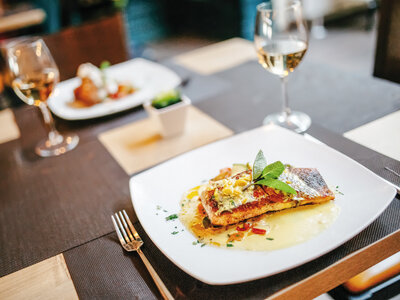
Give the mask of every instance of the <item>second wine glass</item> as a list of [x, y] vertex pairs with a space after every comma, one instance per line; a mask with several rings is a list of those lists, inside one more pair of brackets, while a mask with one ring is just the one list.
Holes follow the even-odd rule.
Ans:
[[48, 138], [42, 141], [36, 146], [35, 150], [38, 155], [44, 157], [60, 155], [75, 148], [80, 140], [76, 134], [62, 135], [56, 130], [53, 118], [47, 104], [47, 100], [50, 96], [59, 80], [59, 71], [48, 49], [42, 39], [33, 37], [35, 38], [23, 38], [11, 43], [7, 47], [8, 64], [13, 77], [12, 87], [19, 98], [28, 104], [37, 106], [42, 111], [43, 119], [48, 131]]
[[298, 66], [308, 48], [308, 34], [305, 20], [302, 15], [302, 9], [300, 1], [294, 0], [289, 0], [283, 1], [279, 0], [262, 3], [257, 6], [257, 12], [254, 39], [259, 62], [266, 70], [280, 77], [282, 86], [283, 106], [281, 112], [269, 115], [264, 120], [264, 124], [268, 124], [272, 123], [295, 131], [300, 133], [308, 129], [311, 123], [310, 117], [304, 113], [291, 110], [289, 106], [286, 84], [288, 75]]

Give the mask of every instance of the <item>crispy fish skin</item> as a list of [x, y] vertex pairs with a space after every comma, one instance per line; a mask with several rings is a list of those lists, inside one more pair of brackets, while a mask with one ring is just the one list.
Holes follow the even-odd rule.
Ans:
[[[205, 190], [201, 193], [200, 198], [203, 206], [210, 220], [213, 225], [225, 226], [230, 224], [234, 224], [244, 220], [250, 218], [269, 212], [278, 211], [299, 206], [310, 204], [319, 204], [328, 201], [333, 200], [335, 197], [333, 193], [328, 187], [317, 169], [313, 168], [293, 168], [289, 167], [285, 171], [278, 179], [285, 181], [297, 191], [297, 195], [290, 197], [282, 192], [266, 186], [256, 185], [252, 189], [252, 194], [254, 201], [247, 202], [229, 210], [221, 211], [218, 203], [215, 199], [214, 194], [217, 188], [213, 189]], [[241, 174], [230, 177], [236, 180], [240, 179]], [[247, 175], [249, 171], [243, 173]]]

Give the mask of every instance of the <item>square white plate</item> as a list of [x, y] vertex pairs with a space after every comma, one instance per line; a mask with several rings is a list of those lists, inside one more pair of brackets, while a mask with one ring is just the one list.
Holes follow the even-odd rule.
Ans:
[[159, 64], [141, 58], [137, 58], [122, 63], [113, 65], [106, 69], [106, 75], [120, 82], [128, 82], [138, 89], [135, 93], [114, 101], [109, 101], [91, 106], [92, 107], [76, 108], [69, 104], [74, 101], [74, 89], [80, 85], [81, 80], [77, 77], [61, 82], [57, 86], [53, 96], [47, 101], [52, 112], [59, 117], [68, 120], [80, 120], [100, 117], [119, 112], [132, 108], [152, 99], [157, 94], [162, 91], [172, 89], [179, 85], [180, 79], [174, 72]]
[[[173, 263], [192, 276], [206, 283], [216, 285], [239, 283], [269, 276], [298, 266], [325, 254], [349, 240], [375, 220], [391, 202], [395, 195], [395, 189], [369, 170], [346, 156], [323, 144], [318, 144], [288, 130], [274, 126], [264, 126], [202, 147], [177, 157], [131, 178], [130, 187], [132, 202], [139, 220], [146, 232], [155, 244]], [[200, 184], [203, 180], [214, 177], [221, 168], [240, 162], [248, 162], [252, 163], [259, 149], [263, 150], [268, 162], [280, 160], [284, 163], [289, 163], [297, 167], [316, 167], [330, 187], [339, 186], [343, 195], [337, 195], [335, 202], [340, 208], [340, 214], [334, 223], [325, 231], [307, 242], [283, 249], [263, 252], [235, 250], [231, 248], [202, 247], [191, 244], [197, 239], [187, 230], [181, 231], [184, 227], [177, 218], [175, 221], [166, 221], [165, 217], [180, 210], [180, 198], [185, 191]], [[178, 234], [170, 234], [176, 230]]]

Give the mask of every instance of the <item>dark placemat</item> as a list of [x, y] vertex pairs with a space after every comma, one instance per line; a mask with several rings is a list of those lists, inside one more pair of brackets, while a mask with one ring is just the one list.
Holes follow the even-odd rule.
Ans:
[[[395, 92], [400, 90], [393, 84], [366, 77], [367, 89], [360, 84], [366, 84], [363, 77], [354, 79], [352, 75], [324, 69], [316, 65], [302, 71], [308, 79], [297, 78], [293, 80], [296, 96], [301, 94], [304, 100], [309, 97], [305, 111], [311, 115], [314, 121], [319, 120], [326, 126], [338, 132], [348, 130], [400, 108]], [[211, 286], [198, 281], [187, 275], [162, 255], [147, 237], [139, 225], [140, 232], [146, 242], [145, 251], [154, 266], [173, 294], [179, 298], [204, 298], [212, 296], [214, 298], [263, 298], [279, 290], [311, 275], [359, 249], [370, 244], [400, 228], [400, 201], [395, 200], [378, 219], [360, 234], [345, 244], [320, 258], [293, 270], [264, 279], [234, 286]], [[138, 256], [124, 254], [114, 235], [111, 235], [71, 250], [65, 253], [67, 264], [78, 293], [82, 299], [102, 296], [111, 298], [150, 297], [158, 296], [154, 285], [147, 275], [143, 275], [143, 265], [137, 264]], [[237, 132], [243, 131], [260, 126], [262, 120], [266, 114], [280, 109], [280, 89], [275, 77], [269, 75], [254, 62], [249, 62], [217, 74], [232, 83], [232, 89], [196, 104], [201, 109]], [[330, 141], [323, 141], [342, 150], [343, 145], [352, 149], [347, 153], [360, 162], [367, 162], [371, 159], [399, 167], [399, 163], [317, 126], [309, 132], [318, 138], [326, 135]], [[361, 94], [367, 97], [367, 107], [363, 106], [359, 114], [350, 111], [351, 107], [361, 105]], [[327, 87], [321, 86], [321, 81], [333, 80]], [[356, 87], [345, 81], [353, 79], [357, 82]], [[381, 166], [372, 163], [368, 166], [373, 170]], [[312, 80], [312, 75], [321, 80]], [[359, 92], [360, 88], [369, 92]], [[293, 102], [293, 107], [300, 105]], [[306, 89], [300, 87], [305, 83]], [[318, 91], [309, 92], [314, 88]], [[377, 104], [376, 99], [382, 101]]]
[[201, 101], [207, 99], [223, 94], [232, 88], [232, 82], [223, 78], [217, 74], [218, 75], [203, 75], [187, 69], [186, 68], [176, 64], [173, 60], [166, 60], [162, 64], [171, 69], [182, 79], [187, 82], [181, 89], [192, 101], [192, 103], [196, 103]]
[[111, 232], [110, 214], [115, 211], [126, 207], [130, 200], [128, 184], [129, 178], [100, 143], [96, 140], [81, 144], [74, 150], [58, 157], [46, 158], [41, 158], [34, 154], [33, 147], [44, 134], [41, 130], [38, 115], [35, 110], [28, 110], [22, 118], [18, 118], [18, 124], [21, 130], [21, 139], [0, 145], [0, 277], [60, 253], [66, 250]]
[[[127, 111], [97, 119], [72, 122], [56, 119], [57, 128], [62, 132], [74, 131], [80, 136], [80, 142], [77, 148], [63, 156], [43, 159], [34, 154], [34, 148], [37, 142], [46, 136], [39, 111], [36, 107], [22, 106], [13, 110], [21, 133], [21, 139], [0, 145], [0, 219], [0, 277], [111, 232], [112, 227], [109, 221], [111, 213], [122, 208], [130, 207], [128, 182], [129, 178], [103, 146], [97, 141], [97, 135], [107, 130], [145, 118], [146, 114], [140, 106]], [[200, 101], [206, 97], [216, 96], [231, 86], [225, 79], [203, 76], [181, 70], [177, 67], [177, 74], [189, 79], [183, 90], [192, 97], [193, 102]], [[205, 91], [203, 86], [213, 86]]]
[[[400, 85], [398, 84], [368, 76], [349, 73], [326, 66], [304, 61], [294, 73], [289, 76], [288, 84], [289, 104], [292, 109], [299, 110], [309, 114], [312, 119], [313, 123], [319, 124], [337, 133], [343, 133], [400, 109]], [[250, 61], [233, 68], [216, 74], [220, 77], [232, 83], [233, 88], [220, 95], [198, 103], [197, 106], [219, 121], [238, 133], [252, 128], [259, 127], [267, 114], [280, 111], [282, 103], [281, 96], [281, 86], [278, 78], [265, 70], [256, 61]]]
[[[395, 199], [380, 217], [357, 236], [348, 242], [327, 254], [315, 260], [294, 269], [263, 279], [241, 284], [220, 286], [211, 286], [195, 279], [181, 270], [165, 257], [151, 241], [144, 232], [140, 224], [136, 222], [135, 227], [145, 242], [143, 250], [149, 260], [174, 297], [178, 299], [205, 299], [211, 297], [215, 299], [263, 299], [282, 289], [308, 277], [338, 261], [353, 252], [366, 246], [384, 237], [400, 228], [400, 201]], [[160, 296], [151, 278], [137, 254], [124, 252], [115, 234], [111, 234], [63, 253], [77, 292], [80, 299], [129, 299], [133, 298], [150, 299]], [[400, 239], [398, 247], [400, 248]]]

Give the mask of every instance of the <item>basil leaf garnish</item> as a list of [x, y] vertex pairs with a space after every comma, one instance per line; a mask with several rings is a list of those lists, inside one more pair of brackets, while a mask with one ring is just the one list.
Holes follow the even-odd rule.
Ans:
[[243, 191], [252, 185], [256, 184], [261, 185], [268, 186], [281, 191], [291, 194], [297, 194], [296, 190], [287, 184], [279, 180], [278, 181], [279, 176], [285, 171], [285, 166], [282, 162], [278, 161], [268, 165], [261, 149], [257, 155], [254, 162], [253, 167], [253, 180], [243, 188]]
[[296, 194], [297, 193], [296, 190], [291, 187], [287, 184], [277, 179], [271, 178], [272, 177], [267, 177], [267, 178], [257, 181], [256, 184], [263, 185], [282, 191], [288, 193], [292, 194]]
[[267, 165], [267, 163], [263, 153], [262, 150], [260, 150], [257, 155], [254, 162], [253, 167], [253, 180], [256, 180], [261, 176], [264, 169]]
[[279, 161], [277, 161], [265, 167], [262, 172], [262, 178], [269, 177], [277, 179], [283, 172], [285, 168], [283, 164]]

